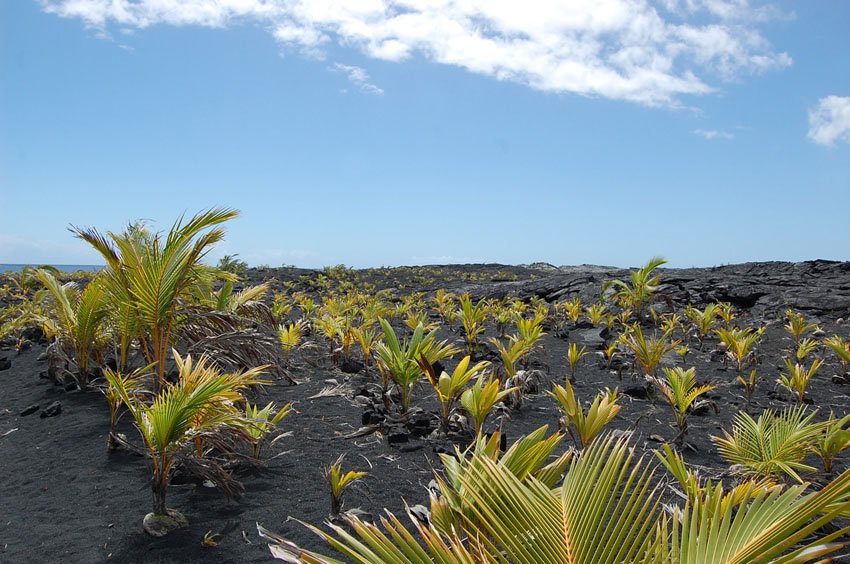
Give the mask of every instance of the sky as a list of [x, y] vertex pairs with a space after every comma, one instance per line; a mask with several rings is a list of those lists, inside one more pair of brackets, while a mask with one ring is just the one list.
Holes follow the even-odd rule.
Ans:
[[637, 266], [660, 254], [674, 267], [707, 266], [762, 260], [850, 259], [850, 1], [662, 0], [12, 0], [0, 2], [0, 263], [97, 264], [99, 256], [67, 230], [71, 225], [117, 231], [139, 218], [164, 231], [180, 216], [223, 205], [242, 212], [207, 259], [234, 253], [252, 265], [319, 267], [340, 264], [357, 267], [480, 262]]

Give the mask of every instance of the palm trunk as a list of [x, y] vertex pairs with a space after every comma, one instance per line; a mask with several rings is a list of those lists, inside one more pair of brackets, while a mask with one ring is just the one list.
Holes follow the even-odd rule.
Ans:
[[157, 515], [167, 515], [166, 500], [166, 496], [168, 481], [166, 480], [161, 481], [159, 480], [155, 480], [152, 485], [153, 505], [153, 513]]

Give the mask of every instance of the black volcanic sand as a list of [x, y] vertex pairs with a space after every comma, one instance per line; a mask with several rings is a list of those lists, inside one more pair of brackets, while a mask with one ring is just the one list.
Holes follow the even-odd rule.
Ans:
[[[191, 525], [158, 540], [143, 534], [140, 521], [151, 505], [145, 458], [128, 452], [107, 453], [108, 408], [100, 392], [66, 392], [38, 376], [46, 369], [41, 343], [19, 354], [11, 347], [0, 352], [12, 362], [0, 375], [0, 562], [196, 562], [270, 562], [269, 550], [256, 533], [256, 522], [307, 547], [330, 552], [324, 543], [288, 516], [318, 524], [326, 518], [330, 506], [321, 470], [345, 452], [345, 467], [370, 472], [346, 497], [346, 508], [358, 507], [376, 517], [385, 507], [403, 518], [404, 502], [427, 504], [427, 485], [440, 462], [434, 448], [451, 448], [448, 442], [414, 437], [398, 446], [375, 434], [352, 439], [341, 437], [360, 427], [364, 408], [354, 396], [378, 376], [342, 372], [328, 360], [326, 343], [314, 335], [307, 340], [316, 345], [295, 352], [292, 374], [300, 384], [292, 387], [281, 381], [253, 401], [293, 402], [297, 411], [280, 424], [289, 434], [265, 450], [266, 466], [239, 472], [246, 491], [239, 501], [229, 501], [215, 489], [180, 479], [169, 489], [168, 502], [187, 516]], [[830, 335], [848, 336], [847, 316], [850, 305], [850, 263], [813, 262], [803, 263], [758, 263], [710, 269], [663, 270], [664, 291], [678, 309], [689, 303], [699, 306], [718, 299], [734, 302], [740, 325], [769, 325], [759, 350], [761, 380], [749, 411], [788, 406], [787, 396], [775, 385], [784, 354], [794, 344], [782, 326], [784, 309], [794, 307]], [[399, 291], [431, 291], [440, 287], [478, 297], [511, 295], [559, 300], [579, 295], [586, 304], [597, 297], [603, 280], [627, 275], [627, 271], [595, 267], [574, 267], [558, 270], [537, 264], [533, 268], [477, 265], [347, 272], [346, 277]], [[717, 354], [711, 355], [718, 342], [710, 338], [700, 352], [694, 339], [685, 366], [696, 366], [699, 380], [718, 384], [711, 396], [719, 409], [692, 416], [685, 459], [712, 475], [720, 475], [726, 467], [709, 438], [731, 428], [732, 417], [745, 407], [741, 388]], [[613, 428], [635, 430], [634, 445], [648, 451], [675, 437], [672, 414], [666, 405], [626, 396]], [[826, 361], [812, 383], [807, 398], [823, 418], [832, 410], [839, 415], [850, 412], [850, 387], [830, 380], [841, 370], [831, 350], [817, 351]], [[531, 365], [544, 371], [549, 381], [561, 381], [567, 372], [566, 351], [570, 341], [594, 343], [600, 331], [567, 324], [568, 333], [557, 335], [550, 331]], [[542, 393], [531, 396], [503, 424], [510, 441], [546, 423], [556, 431], [559, 417], [554, 399]], [[578, 396], [588, 401], [602, 387], [641, 387], [626, 370], [621, 381], [595, 353], [580, 362], [575, 385]], [[276, 287], [294, 280], [297, 288], [310, 291], [320, 272], [290, 269], [248, 271], [250, 283], [273, 279]], [[56, 417], [19, 416], [25, 408], [37, 404], [42, 409], [54, 401], [61, 402], [61, 413]], [[428, 411], [437, 409], [432, 392], [421, 385], [414, 394], [414, 404]], [[309, 398], [334, 382], [345, 385], [341, 396]], [[215, 547], [201, 546], [206, 532], [226, 532]], [[120, 427], [133, 442], [139, 443], [139, 434], [125, 416]], [[462, 334], [442, 329], [443, 336], [462, 343]], [[848, 457], [841, 456], [837, 469], [847, 468]], [[561, 448], [572, 445], [568, 437]], [[491, 327], [485, 337], [496, 335]]]

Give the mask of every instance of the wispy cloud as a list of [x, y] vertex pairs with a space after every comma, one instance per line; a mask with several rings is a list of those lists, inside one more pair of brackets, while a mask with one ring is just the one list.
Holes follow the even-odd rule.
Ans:
[[735, 137], [734, 134], [727, 131], [719, 130], [715, 130], [695, 129], [693, 133], [708, 140], [721, 139], [732, 139]]
[[526, 3], [492, 0], [40, 0], [45, 10], [63, 17], [78, 18], [91, 28], [144, 28], [155, 25], [225, 27], [235, 22], [254, 21], [269, 29], [284, 47], [321, 57], [332, 45], [354, 48], [375, 59], [399, 62], [418, 56], [436, 63], [456, 66], [481, 75], [516, 82], [541, 91], [604, 97], [654, 106], [679, 106], [682, 95], [702, 95], [716, 91], [712, 82], [789, 66], [792, 60], [785, 52], [777, 52], [758, 28], [763, 21], [782, 15], [775, 8], [742, 0], [538, 0], [531, 9]]
[[330, 69], [336, 72], [340, 72], [346, 74], [349, 81], [361, 91], [369, 94], [378, 95], [385, 94], [383, 89], [370, 82], [370, 77], [366, 70], [357, 66], [336, 63]]
[[838, 142], [850, 143], [850, 97], [833, 96], [820, 99], [818, 106], [809, 112], [809, 125], [808, 138], [818, 144], [826, 146], [833, 146]]

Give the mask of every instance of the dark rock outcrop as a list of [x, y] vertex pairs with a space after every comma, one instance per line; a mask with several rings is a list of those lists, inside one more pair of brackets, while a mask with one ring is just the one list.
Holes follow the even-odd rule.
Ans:
[[[790, 307], [814, 315], [837, 316], [847, 312], [850, 307], [850, 262], [817, 260], [797, 263], [777, 262], [747, 263], [709, 268], [659, 269], [662, 279], [659, 297], [670, 299], [676, 307], [691, 305], [699, 307], [711, 302], [723, 301], [730, 302], [740, 310], [749, 310], [756, 316], [775, 316]], [[628, 280], [629, 270], [604, 267], [579, 266], [562, 268], [556, 273], [535, 279], [484, 285], [468, 284], [452, 289], [458, 293], [469, 292], [475, 299], [513, 297], [524, 299], [539, 297], [552, 302], [577, 296], [586, 303], [597, 301], [604, 281], [613, 279]]]

